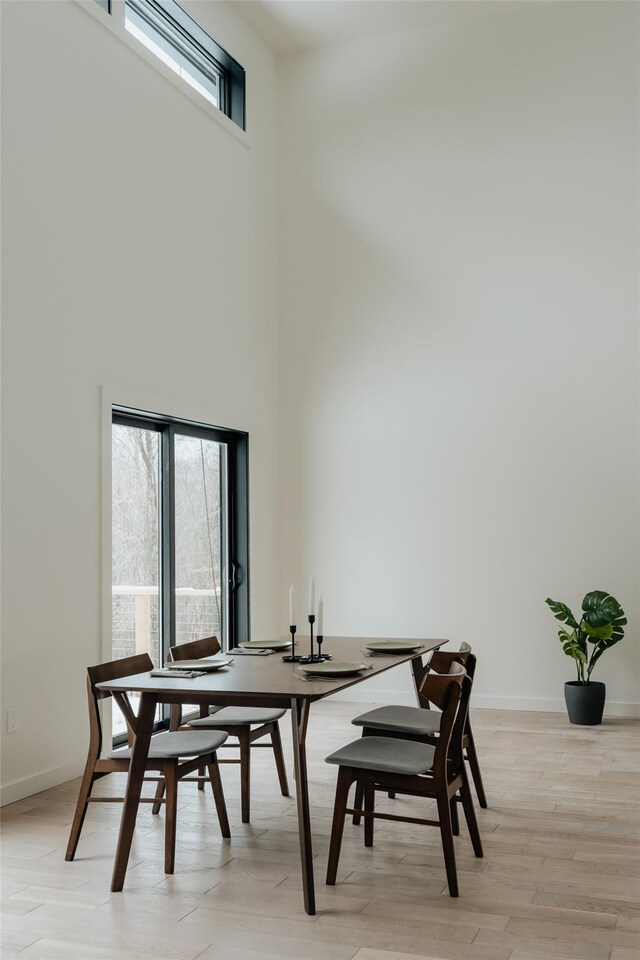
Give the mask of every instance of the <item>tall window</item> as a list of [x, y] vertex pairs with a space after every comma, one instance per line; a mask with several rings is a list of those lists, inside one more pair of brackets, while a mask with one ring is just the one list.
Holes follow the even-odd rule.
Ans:
[[[112, 641], [114, 658], [147, 651], [156, 665], [164, 664], [169, 646], [216, 634], [225, 649], [248, 637], [248, 561], [247, 434], [114, 407], [112, 436]], [[122, 721], [114, 710], [114, 735], [124, 732]]]

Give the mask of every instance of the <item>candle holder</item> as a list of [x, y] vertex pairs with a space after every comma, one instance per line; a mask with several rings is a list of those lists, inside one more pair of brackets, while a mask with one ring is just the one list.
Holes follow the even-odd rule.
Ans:
[[324, 639], [322, 635], [318, 635], [317, 639], [318, 651], [314, 653], [313, 627], [316, 619], [314, 615], [309, 615], [308, 619], [310, 626], [310, 654], [307, 656], [297, 658], [298, 662], [305, 664], [312, 663], [320, 663], [331, 658], [331, 654], [323, 654], [321, 651], [321, 647]]
[[290, 625], [291, 641], [291, 654], [283, 656], [282, 659], [283, 662], [302, 662], [305, 658], [295, 654], [295, 635], [297, 630], [296, 625]]
[[314, 655], [314, 634], [315, 614], [308, 614], [308, 620], [310, 627], [310, 661], [313, 662], [315, 658]]

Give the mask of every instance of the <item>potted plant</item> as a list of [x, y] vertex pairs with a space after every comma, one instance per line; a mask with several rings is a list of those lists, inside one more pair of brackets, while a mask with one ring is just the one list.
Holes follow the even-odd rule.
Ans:
[[606, 691], [605, 683], [590, 680], [593, 669], [604, 652], [623, 638], [627, 620], [619, 602], [606, 591], [593, 591], [586, 594], [582, 603], [582, 617], [578, 622], [569, 607], [563, 603], [547, 598], [546, 602], [557, 620], [567, 625], [559, 629], [558, 635], [565, 653], [576, 661], [577, 680], [565, 682], [565, 697], [570, 723], [584, 725], [596, 725], [601, 723], [605, 701]]

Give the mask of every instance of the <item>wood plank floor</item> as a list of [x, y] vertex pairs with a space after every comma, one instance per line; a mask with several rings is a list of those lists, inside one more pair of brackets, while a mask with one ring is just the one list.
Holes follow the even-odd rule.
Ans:
[[[464, 826], [456, 842], [460, 899], [448, 898], [438, 829], [377, 821], [374, 849], [364, 849], [362, 829], [347, 824], [337, 886], [328, 889], [324, 880], [336, 769], [324, 763], [324, 755], [355, 737], [349, 720], [366, 706], [328, 701], [313, 708], [309, 736], [309, 767], [319, 912], [310, 918], [302, 912], [295, 803], [279, 794], [270, 750], [254, 750], [252, 824], [240, 822], [238, 767], [225, 765], [223, 773], [232, 827], [232, 841], [220, 840], [210, 792], [198, 793], [193, 783], [180, 789], [176, 874], [167, 878], [162, 871], [163, 815], [153, 817], [147, 804], [141, 811], [124, 893], [110, 894], [109, 884], [121, 807], [117, 804], [91, 805], [75, 863], [65, 863], [64, 853], [78, 785], [75, 780], [4, 808], [2, 833], [2, 957], [29, 960], [253, 960], [263, 957], [302, 960], [569, 960], [640, 960], [639, 753], [640, 721], [609, 719], [601, 728], [574, 728], [559, 714], [477, 710], [474, 725], [490, 806], [478, 811], [485, 851], [484, 860], [475, 860]], [[425, 801], [383, 798], [379, 807], [425, 815]], [[122, 777], [112, 777], [98, 787], [103, 793], [122, 791]]]

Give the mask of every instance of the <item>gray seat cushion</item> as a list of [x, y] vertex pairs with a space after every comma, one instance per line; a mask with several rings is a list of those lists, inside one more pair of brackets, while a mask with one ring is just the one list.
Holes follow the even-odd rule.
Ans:
[[382, 729], [400, 733], [407, 733], [417, 735], [433, 735], [439, 732], [442, 713], [429, 709], [391, 705], [378, 708], [361, 715], [352, 720], [352, 724], [375, 729]]
[[432, 768], [435, 749], [432, 745], [386, 737], [366, 736], [343, 747], [326, 758], [326, 762], [346, 766], [396, 774], [415, 775], [425, 773]]
[[[228, 735], [222, 732], [206, 731], [163, 732], [151, 738], [149, 754], [149, 759], [173, 759], [181, 757], [193, 757], [212, 753], [226, 741]], [[109, 758], [116, 759], [129, 759], [131, 755], [131, 747], [114, 750], [109, 754]]]
[[226, 707], [207, 717], [189, 721], [188, 726], [198, 728], [213, 728], [221, 726], [239, 725], [258, 725], [276, 721], [285, 715], [285, 710], [279, 709], [242, 707]]

